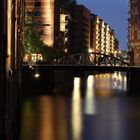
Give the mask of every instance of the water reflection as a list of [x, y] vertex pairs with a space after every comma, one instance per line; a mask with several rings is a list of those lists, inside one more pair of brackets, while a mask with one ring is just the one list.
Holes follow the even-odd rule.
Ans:
[[22, 116], [21, 127], [23, 131], [21, 131], [21, 140], [29, 140], [34, 139], [36, 138], [36, 134], [38, 134], [34, 132], [36, 132], [36, 116], [35, 105], [33, 101], [31, 100], [26, 100], [23, 105], [23, 108], [22, 112], [23, 110]]
[[38, 120], [39, 118], [38, 122], [39, 120], [38, 124], [39, 122], [38, 133], [38, 139], [41, 140], [46, 140], [48, 138], [51, 140], [53, 140], [53, 111], [52, 113], [53, 109], [53, 106], [51, 97], [43, 96], [39, 98], [38, 101], [38, 115], [39, 113]]
[[121, 91], [122, 93], [122, 91], [126, 92], [127, 90], [127, 81], [126, 74], [124, 73], [119, 72], [115, 72], [111, 74], [107, 73], [105, 74], [101, 74], [95, 75], [95, 92], [96, 90], [100, 92], [100, 95], [105, 96], [103, 95], [107, 95], [107, 94], [111, 96], [113, 92], [114, 94], [115, 90], [117, 92]]
[[81, 79], [77, 77], [75, 77], [74, 80], [74, 86], [72, 94], [72, 114], [71, 112], [72, 118], [72, 129], [73, 139], [76, 140], [81, 140], [82, 126], [82, 115], [81, 100], [81, 95], [79, 94], [81, 94], [80, 90], [81, 92], [80, 87], [81, 83]]
[[[40, 93], [39, 95], [30, 98], [26, 97], [23, 103], [22, 113], [21, 130], [21, 140], [88, 140], [100, 140], [104, 139], [111, 140], [126, 139], [125, 134], [126, 134], [125, 130], [127, 127], [126, 122], [128, 122], [126, 115], [131, 113], [129, 112], [128, 101], [129, 100], [118, 97], [118, 92], [124, 95], [127, 85], [127, 81], [125, 73], [120, 73], [116, 72], [109, 74], [103, 74], [89, 75], [84, 77], [77, 77], [71, 78], [72, 86], [67, 85], [65, 76], [65, 83], [61, 83], [65, 91], [71, 87], [73, 88], [65, 94], [67, 95], [61, 94], [61, 89], [56, 95], [52, 90], [52, 94], [47, 94], [47, 90], [45, 89], [46, 95]], [[57, 79], [57, 83], [59, 83], [59, 79]], [[66, 96], [70, 94], [72, 96]], [[60, 79], [63, 81], [63, 78]], [[113, 94], [116, 93], [116, 96]], [[57, 88], [60, 86], [56, 86]]]
[[113, 85], [114, 89], [118, 88], [117, 89], [126, 91], [127, 89], [126, 90], [127, 85], [126, 87], [126, 82], [127, 82], [125, 73], [117, 72], [116, 72], [112, 75], [113, 81]]
[[96, 114], [96, 108], [95, 105], [96, 107], [95, 98], [94, 91], [95, 93], [94, 88], [94, 78], [96, 78], [92, 75], [89, 75], [87, 79], [86, 96], [85, 94], [86, 98], [85, 96], [85, 114], [90, 115]]

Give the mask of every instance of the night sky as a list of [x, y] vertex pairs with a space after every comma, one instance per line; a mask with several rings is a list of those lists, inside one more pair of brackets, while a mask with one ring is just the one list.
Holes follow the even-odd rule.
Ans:
[[96, 14], [100, 17], [107, 23], [109, 24], [112, 29], [114, 29], [115, 35], [118, 40], [119, 40], [120, 44], [120, 49], [122, 50], [127, 49], [127, 33], [128, 35], [127, 28], [127, 22], [128, 14], [127, 9], [128, 9], [127, 5], [127, 0], [77, 0], [78, 4], [82, 4], [86, 6], [92, 13]]

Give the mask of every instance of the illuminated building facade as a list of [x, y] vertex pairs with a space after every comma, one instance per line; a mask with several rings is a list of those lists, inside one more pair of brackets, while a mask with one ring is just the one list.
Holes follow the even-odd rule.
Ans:
[[91, 30], [90, 28], [91, 33], [90, 31], [91, 37], [91, 44], [90, 48], [95, 52], [98, 52], [100, 48], [99, 41], [100, 32], [99, 32], [100, 18], [99, 17], [94, 15], [93, 13], [91, 16]]
[[91, 44], [90, 48], [94, 51], [98, 53], [106, 54], [108, 55], [115, 54], [115, 36], [114, 31], [110, 28], [109, 24], [105, 23], [104, 20], [100, 19], [100, 17], [96, 15], [92, 14], [91, 15], [91, 28], [90, 32], [91, 38]]
[[32, 13], [34, 15], [34, 19], [36, 24], [35, 28], [40, 31], [40, 32], [42, 36], [43, 42], [50, 47], [54, 47], [54, 0], [39, 0], [41, 1], [35, 0], [25, 0], [25, 12], [27, 17], [28, 13]]
[[111, 40], [110, 35], [110, 28], [108, 24], [106, 22], [105, 27], [105, 54], [109, 55], [111, 53], [110, 50], [110, 43], [111, 42], [110, 38]]
[[131, 56], [131, 63], [134, 65], [140, 65], [140, 19], [139, 21], [140, 17], [140, 1], [138, 0], [130, 0], [129, 3], [130, 3], [130, 7], [128, 8], [130, 8], [129, 12], [130, 16], [129, 14], [130, 17], [129, 22], [129, 41]]
[[105, 33], [105, 25], [106, 25], [103, 20], [100, 19], [99, 22], [100, 20], [99, 24], [100, 22], [99, 27], [100, 31], [99, 36], [100, 41], [99, 39], [99, 44], [98, 48], [99, 52], [105, 54], [106, 52], [105, 47], [106, 49], [105, 44], [105, 38], [106, 40], [105, 36], [106, 38]]

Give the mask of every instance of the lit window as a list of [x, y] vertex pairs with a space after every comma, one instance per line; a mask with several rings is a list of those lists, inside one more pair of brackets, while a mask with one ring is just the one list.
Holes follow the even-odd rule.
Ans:
[[37, 54], [32, 54], [32, 58], [31, 59], [32, 61], [36, 61], [37, 59]]

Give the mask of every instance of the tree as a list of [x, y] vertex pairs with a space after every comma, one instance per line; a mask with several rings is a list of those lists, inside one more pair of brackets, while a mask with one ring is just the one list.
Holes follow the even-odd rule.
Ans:
[[24, 46], [25, 54], [40, 53], [42, 52], [42, 47], [45, 46], [45, 45], [42, 40], [41, 37], [41, 36], [38, 30], [35, 29], [34, 18], [33, 16], [27, 16], [26, 24], [25, 29], [25, 39]]
[[25, 54], [33, 54], [33, 53], [37, 54], [41, 54], [43, 55], [43, 59], [46, 60], [50, 61], [50, 60], [55, 58], [58, 57], [59, 57], [59, 55], [57, 51], [55, 49], [48, 46], [44, 44], [40, 34], [39, 30], [36, 30], [36, 26], [34, 22], [34, 16], [30, 15], [31, 16], [27, 16], [26, 24], [25, 29], [25, 39], [24, 46]]

